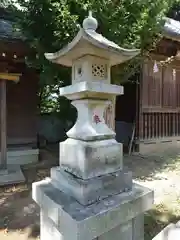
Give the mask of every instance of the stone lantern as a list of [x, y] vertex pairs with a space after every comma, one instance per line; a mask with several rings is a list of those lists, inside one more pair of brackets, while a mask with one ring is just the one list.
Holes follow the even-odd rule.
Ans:
[[116, 142], [115, 138], [115, 134], [105, 123], [103, 116], [104, 110], [111, 102], [114, 97], [123, 93], [123, 86], [111, 85], [110, 76], [110, 72], [111, 66], [120, 64], [136, 56], [140, 51], [136, 49], [132, 50], [123, 49], [96, 32], [98, 25], [97, 21], [90, 13], [88, 18], [83, 21], [83, 28], [80, 29], [77, 35], [71, 43], [58, 52], [45, 54], [46, 58], [54, 63], [64, 65], [72, 68], [72, 85], [60, 89], [60, 95], [66, 97], [71, 100], [78, 112], [78, 116], [75, 124], [67, 133], [68, 139], [60, 144], [60, 166], [51, 169], [51, 177], [43, 181], [33, 184], [33, 198], [41, 206], [41, 240], [47, 239], [76, 240], [107, 239], [119, 239], [120, 235], [122, 240], [143, 240], [143, 217], [142, 213], [150, 208], [152, 204], [152, 192], [144, 187], [132, 183], [132, 173], [123, 171], [123, 157], [122, 144]]

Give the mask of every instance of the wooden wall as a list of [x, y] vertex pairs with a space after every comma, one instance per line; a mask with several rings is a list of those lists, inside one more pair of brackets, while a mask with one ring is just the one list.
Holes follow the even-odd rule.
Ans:
[[37, 140], [37, 128], [38, 114], [37, 109], [38, 99], [37, 95], [38, 85], [38, 77], [30, 71], [27, 71], [23, 73], [19, 83], [7, 82], [7, 130], [8, 144], [23, 144], [32, 143], [36, 144]]
[[170, 112], [178, 110], [180, 105], [180, 69], [176, 66], [171, 64], [165, 67], [158, 66], [159, 70], [156, 74], [153, 71], [153, 62], [149, 62], [144, 64], [143, 71], [142, 95], [142, 104], [143, 110], [156, 111], [165, 111]]
[[[143, 66], [142, 73], [142, 78], [140, 82], [140, 86], [139, 93], [140, 100], [139, 105], [137, 109], [139, 110], [136, 129], [137, 129], [136, 137], [141, 141], [168, 140], [175, 139], [180, 140], [180, 61], [175, 61], [165, 66], [158, 64], [159, 71], [155, 74], [153, 70], [154, 62], [155, 58], [159, 64], [159, 61], [165, 58], [160, 56], [155, 55], [151, 61], [146, 61]], [[105, 112], [105, 120], [107, 124], [110, 128], [114, 129], [115, 123], [115, 106], [114, 101]]]
[[177, 61], [167, 65], [168, 66], [161, 66], [159, 63], [158, 67], [159, 71], [156, 73], [153, 72], [154, 61], [148, 61], [144, 63], [143, 69], [143, 73], [141, 81], [140, 98], [140, 110], [139, 127], [140, 131], [139, 133], [140, 139], [146, 139], [179, 137], [180, 135], [180, 86], [180, 62]]

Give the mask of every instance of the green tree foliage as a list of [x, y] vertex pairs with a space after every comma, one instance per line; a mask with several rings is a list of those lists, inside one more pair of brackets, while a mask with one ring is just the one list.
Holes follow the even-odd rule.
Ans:
[[[58, 88], [70, 84], [70, 70], [55, 64], [52, 64], [45, 59], [44, 53], [57, 51], [73, 39], [77, 33], [78, 29], [78, 24], [82, 24], [83, 19], [87, 16], [88, 10], [92, 10], [94, 16], [98, 19], [99, 25], [98, 31], [109, 39], [126, 48], [141, 48], [141, 56], [123, 66], [123, 70], [113, 71], [118, 74], [113, 75], [116, 82], [123, 78], [126, 79], [133, 73], [140, 63], [140, 61], [161, 37], [161, 29], [164, 17], [173, 5], [177, 0], [118, 0], [45, 0], [17, 0], [18, 5], [19, 3], [17, 18], [24, 36], [31, 47], [37, 52], [37, 56], [29, 56], [28, 63], [39, 69], [42, 89], [41, 95], [46, 100], [50, 93], [58, 93]], [[68, 110], [61, 103], [59, 106], [61, 112]], [[60, 102], [63, 100], [59, 98]], [[61, 108], [63, 106], [63, 110]]]
[[0, 8], [5, 8], [10, 7], [8, 6], [12, 4], [12, 0], [1, 0], [0, 3]]
[[180, 21], [180, 2], [178, 1], [176, 1], [173, 5], [173, 6], [168, 13], [167, 16], [174, 19], [175, 20]]

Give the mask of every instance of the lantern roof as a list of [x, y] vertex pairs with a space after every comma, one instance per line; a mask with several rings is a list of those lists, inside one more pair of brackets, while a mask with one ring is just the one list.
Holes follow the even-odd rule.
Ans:
[[140, 53], [140, 49], [125, 49], [119, 46], [115, 43], [102, 36], [102, 35], [96, 32], [98, 25], [97, 20], [93, 17], [91, 12], [89, 12], [89, 16], [83, 20], [83, 27], [79, 31], [76, 37], [72, 41], [72, 42], [67, 45], [59, 51], [54, 53], [45, 53], [45, 57], [52, 62], [71, 67], [76, 59], [80, 58], [86, 55], [91, 55], [108, 59], [111, 66], [119, 64], [130, 59], [134, 57]]

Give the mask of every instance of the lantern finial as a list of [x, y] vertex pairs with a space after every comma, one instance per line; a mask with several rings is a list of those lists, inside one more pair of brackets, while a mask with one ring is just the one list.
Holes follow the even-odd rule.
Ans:
[[87, 30], [96, 31], [97, 27], [98, 27], [98, 23], [96, 19], [92, 16], [92, 11], [89, 11], [89, 15], [88, 17], [84, 19], [83, 24], [83, 26], [84, 30], [89, 31]]
[[92, 17], [92, 11], [90, 9], [89, 13], [89, 17]]

